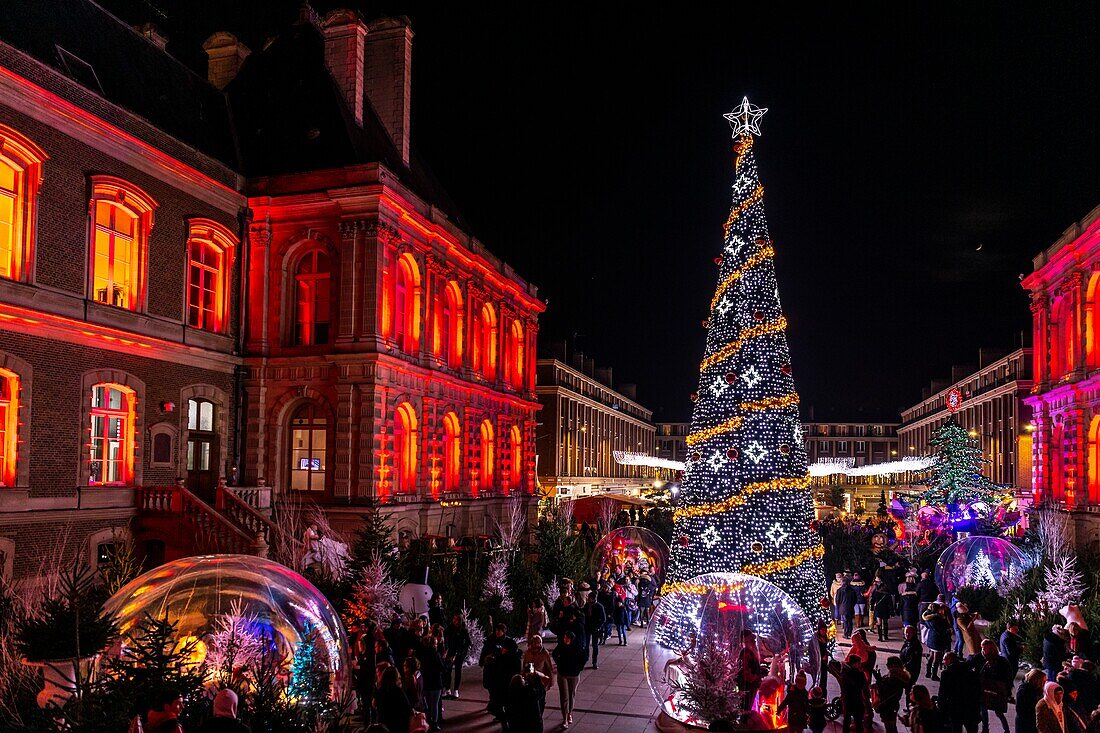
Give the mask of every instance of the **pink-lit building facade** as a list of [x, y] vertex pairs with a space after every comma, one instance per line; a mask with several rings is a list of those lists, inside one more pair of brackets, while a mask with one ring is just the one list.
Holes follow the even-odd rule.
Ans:
[[1100, 517], [1089, 516], [1100, 511], [1100, 338], [1100, 287], [1100, 206], [1080, 221], [1070, 226], [1057, 241], [1033, 259], [1033, 271], [1021, 283], [1030, 295], [1033, 324], [1034, 387], [1025, 402], [1034, 410], [1034, 425], [1032, 485], [1036, 502], [1048, 502], [1075, 513], [1078, 545], [1100, 542]]

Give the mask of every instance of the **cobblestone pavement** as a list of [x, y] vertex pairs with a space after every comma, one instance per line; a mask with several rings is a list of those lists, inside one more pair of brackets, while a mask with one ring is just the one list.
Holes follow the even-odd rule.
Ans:
[[[653, 722], [659, 710], [645, 679], [642, 663], [643, 629], [633, 628], [627, 646], [619, 646], [613, 641], [601, 648], [599, 669], [586, 668], [580, 678], [571, 733], [651, 733], [657, 731]], [[486, 711], [487, 695], [481, 684], [481, 670], [475, 667], [466, 669], [459, 699], [445, 701], [443, 731], [462, 733], [496, 733], [501, 728]], [[560, 731], [561, 718], [556, 685], [548, 693], [544, 722], [546, 731]], [[895, 630], [891, 642], [875, 642], [873, 633], [870, 637], [878, 650], [878, 667], [884, 671], [886, 658], [900, 650], [900, 631]], [[841, 658], [851, 646], [841, 639], [835, 655]], [[918, 681], [929, 686], [933, 695], [938, 694], [938, 682], [927, 681], [923, 676]], [[835, 696], [838, 689], [837, 680], [831, 679], [829, 687], [830, 696]], [[827, 733], [839, 733], [841, 726], [837, 723], [831, 723]], [[994, 719], [991, 726], [992, 733], [999, 733], [999, 725]], [[874, 731], [883, 731], [881, 723], [876, 719]], [[1013, 721], [1014, 709], [1010, 706], [1008, 720]]]

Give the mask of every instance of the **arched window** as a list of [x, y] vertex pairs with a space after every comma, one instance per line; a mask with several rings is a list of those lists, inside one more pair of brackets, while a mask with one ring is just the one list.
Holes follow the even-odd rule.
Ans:
[[1049, 479], [1049, 484], [1051, 491], [1051, 499], [1055, 502], [1062, 502], [1066, 501], [1065, 479], [1063, 471], [1064, 431], [1063, 425], [1057, 424], [1053, 426], [1049, 455], [1048, 468], [1050, 472]]
[[11, 371], [0, 369], [0, 486], [14, 486], [16, 482], [16, 469], [18, 438], [18, 413], [19, 377]]
[[524, 346], [524, 332], [522, 324], [517, 320], [513, 320], [508, 333], [507, 346], [505, 358], [505, 380], [518, 390], [523, 387], [523, 381], [525, 351]]
[[90, 397], [90, 463], [89, 484], [94, 485], [125, 485], [133, 482], [134, 470], [134, 433], [136, 396], [133, 390], [117, 384], [100, 383], [92, 387]]
[[1086, 302], [1086, 311], [1084, 341], [1085, 345], [1085, 362], [1090, 369], [1100, 366], [1100, 345], [1097, 341], [1100, 329], [1100, 315], [1097, 311], [1098, 285], [1100, 285], [1100, 271], [1091, 275], [1087, 289]]
[[290, 422], [290, 489], [311, 492], [323, 492], [326, 486], [328, 422], [323, 412], [317, 404], [311, 402], [304, 404], [295, 411]]
[[478, 318], [474, 322], [473, 345], [473, 370], [487, 379], [494, 379], [496, 372], [496, 363], [497, 359], [496, 342], [497, 333], [496, 326], [496, 314], [491, 304], [485, 303], [482, 307]]
[[480, 490], [488, 490], [492, 488], [494, 482], [495, 448], [494, 431], [491, 422], [487, 419], [482, 422], [480, 429]]
[[444, 364], [451, 368], [460, 368], [462, 361], [461, 336], [462, 325], [461, 292], [457, 284], [452, 281], [444, 288], [441, 299], [437, 336], [437, 352]]
[[393, 454], [394, 460], [393, 483], [395, 493], [402, 494], [416, 493], [417, 465], [417, 423], [413, 406], [406, 402], [399, 405], [395, 412], [394, 423], [394, 447]]
[[92, 198], [90, 203], [91, 229], [91, 272], [89, 297], [96, 301], [117, 307], [135, 311], [143, 309], [146, 293], [146, 276], [145, 255], [156, 202], [143, 191], [123, 180], [105, 176], [93, 176]]
[[414, 259], [406, 254], [398, 260], [395, 282], [394, 336], [400, 350], [413, 354], [418, 351], [419, 331], [419, 273]]
[[298, 262], [294, 272], [294, 322], [293, 345], [312, 345], [329, 343], [330, 333], [331, 299], [331, 264], [329, 254], [319, 247], [308, 250]]
[[45, 153], [31, 141], [10, 128], [0, 125], [0, 278], [25, 280], [30, 264], [33, 247], [36, 203], [42, 164], [47, 157]]
[[1088, 462], [1087, 468], [1088, 472], [1087, 478], [1088, 488], [1087, 499], [1090, 506], [1100, 505], [1100, 414], [1092, 417], [1088, 435], [1088, 450], [1087, 454]]
[[187, 289], [187, 322], [189, 326], [220, 333], [226, 330], [229, 304], [228, 271], [235, 239], [227, 229], [210, 220], [196, 219], [190, 221], [188, 242], [189, 266]]
[[510, 468], [510, 487], [521, 491], [525, 488], [523, 472], [523, 444], [522, 433], [519, 426], [512, 426], [510, 433], [510, 454], [509, 458]]
[[461, 459], [461, 434], [460, 425], [457, 415], [453, 412], [445, 415], [443, 422], [444, 429], [443, 438], [443, 484], [445, 492], [453, 492], [459, 490]]

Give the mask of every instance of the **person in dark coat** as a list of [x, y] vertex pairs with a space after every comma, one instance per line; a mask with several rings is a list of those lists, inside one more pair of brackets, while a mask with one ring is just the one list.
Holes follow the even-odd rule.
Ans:
[[1015, 705], [1015, 733], [1036, 733], [1036, 706], [1043, 696], [1043, 689], [1047, 680], [1045, 672], [1037, 667], [1028, 671], [1016, 692]]
[[443, 596], [437, 593], [432, 596], [429, 602], [428, 613], [429, 624], [442, 626], [446, 624], [446, 616], [443, 601]]
[[858, 594], [852, 586], [850, 578], [845, 576], [841, 586], [837, 589], [836, 598], [836, 603], [839, 615], [842, 621], [845, 638], [850, 638], [853, 630], [854, 622], [854, 610], [857, 602]]
[[830, 652], [831, 641], [828, 628], [823, 622], [819, 622], [815, 639], [818, 645], [820, 662], [818, 677], [820, 690], [823, 698], [828, 699], [828, 689], [829, 663], [832, 658]]
[[483, 677], [483, 685], [487, 690], [489, 698], [487, 708], [490, 713], [499, 719], [503, 717], [503, 704], [512, 676], [519, 672], [520, 656], [515, 641], [508, 637], [506, 624], [500, 623], [495, 626], [493, 635], [487, 638], [478, 662], [484, 668]]
[[560, 704], [563, 720], [563, 726], [567, 727], [573, 724], [572, 714], [576, 692], [579, 682], [579, 677], [585, 663], [585, 654], [571, 632], [566, 632], [553, 651], [551, 655], [557, 666]]
[[537, 678], [532, 679], [533, 675], [516, 674], [511, 679], [504, 707], [505, 730], [514, 733], [542, 733], [544, 729], [542, 710], [540, 706], [540, 690], [542, 685]]
[[588, 648], [593, 669], [598, 669], [599, 647], [605, 643], [604, 632], [607, 618], [604, 607], [597, 599], [596, 594], [590, 594], [584, 607], [585, 630], [588, 636]]
[[627, 633], [629, 621], [628, 613], [623, 599], [618, 597], [613, 615], [613, 620], [617, 630], [619, 645], [627, 645]]
[[939, 669], [944, 657], [945, 652], [951, 647], [951, 622], [945, 605], [937, 601], [930, 604], [922, 617], [927, 627], [927, 646], [931, 653], [929, 657], [926, 673], [931, 680], [939, 680]]
[[919, 678], [923, 660], [923, 648], [916, 627], [907, 624], [903, 632], [903, 642], [899, 655], [904, 667], [910, 676], [910, 684], [906, 691], [907, 698], [913, 686]]
[[809, 707], [809, 693], [806, 686], [808, 680], [804, 672], [798, 672], [795, 677], [795, 683], [789, 687], [784, 698], [776, 710], [777, 714], [787, 710], [787, 726], [789, 733], [802, 733], [807, 726]]
[[762, 680], [760, 662], [756, 644], [757, 640], [754, 632], [748, 629], [744, 629], [741, 634], [741, 646], [737, 658], [737, 683], [743, 694], [742, 699], [742, 709], [747, 710], [751, 709]]
[[992, 640], [986, 639], [981, 644], [981, 656], [974, 661], [979, 673], [981, 685], [981, 711], [983, 731], [989, 731], [989, 713], [994, 713], [1001, 723], [1005, 733], [1009, 733], [1010, 729], [1006, 716], [1009, 698], [1012, 693], [1012, 686], [1015, 676], [1015, 670], [1010, 667], [1008, 660], [999, 654], [998, 647]]
[[442, 698], [444, 679], [444, 665], [436, 645], [435, 636], [426, 636], [416, 654], [420, 664], [423, 697], [427, 721], [433, 730], [439, 729], [442, 718]]
[[876, 628], [879, 642], [889, 641], [889, 622], [894, 612], [894, 604], [893, 591], [884, 583], [878, 580], [871, 590], [871, 608], [874, 615]]
[[461, 613], [454, 613], [451, 622], [444, 631], [445, 649], [443, 659], [445, 670], [444, 688], [450, 692], [445, 697], [457, 698], [459, 694], [459, 688], [461, 684], [462, 670], [469, 655], [472, 642], [469, 631], [465, 624]]
[[868, 694], [868, 680], [863, 670], [864, 661], [856, 652], [851, 652], [843, 663], [839, 665], [839, 670], [831, 667], [839, 682], [843, 719], [843, 733], [849, 733], [850, 727], [854, 723], [856, 733], [863, 731], [866, 714], [866, 701]]
[[637, 603], [640, 615], [639, 625], [645, 628], [648, 624], [656, 590], [656, 584], [652, 578], [648, 573], [643, 572], [640, 576], [637, 585], [638, 594], [637, 599]]
[[877, 711], [883, 723], [886, 733], [897, 733], [898, 729], [897, 725], [899, 709], [906, 698], [906, 690], [912, 685], [909, 674], [905, 670], [900, 657], [892, 656], [886, 659], [887, 674], [883, 675], [876, 670], [874, 672], [879, 700], [879, 705]]
[[1070, 656], [1076, 655], [1086, 659], [1092, 659], [1093, 655], [1090, 630], [1082, 626], [1076, 621], [1070, 621], [1066, 626], [1066, 630], [1069, 636], [1067, 643], [1067, 654]]
[[400, 681], [400, 675], [396, 667], [390, 666], [383, 671], [375, 694], [374, 702], [377, 721], [391, 731], [408, 731], [412, 708], [405, 693], [402, 689]]
[[969, 733], [976, 733], [981, 716], [981, 683], [978, 673], [967, 663], [960, 661], [954, 652], [947, 652], [944, 656], [943, 669], [940, 675], [939, 704], [949, 730], [956, 733], [965, 729]]
[[1010, 666], [1014, 672], [1019, 669], [1019, 663], [1023, 655], [1024, 649], [1024, 644], [1023, 639], [1019, 632], [1019, 621], [1016, 619], [1009, 619], [1006, 630], [1000, 635], [998, 644], [1000, 654], [1007, 659]]
[[1079, 656], [1074, 656], [1071, 660], [1071, 666], [1067, 673], [1070, 683], [1078, 690], [1077, 704], [1081, 711], [1087, 714], [1095, 710], [1100, 703], [1098, 697], [1097, 680], [1093, 665]]
[[920, 621], [919, 598], [917, 591], [916, 575], [912, 575], [907, 578], [905, 583], [900, 586], [899, 593], [900, 616], [902, 621], [903, 626], [918, 626]]
[[1048, 681], [1054, 681], [1063, 668], [1063, 662], [1068, 658], [1066, 654], [1068, 634], [1061, 625], [1055, 625], [1044, 636], [1042, 662]]

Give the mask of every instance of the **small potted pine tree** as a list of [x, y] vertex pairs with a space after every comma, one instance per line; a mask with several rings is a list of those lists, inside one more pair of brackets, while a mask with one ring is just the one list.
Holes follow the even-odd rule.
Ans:
[[87, 565], [75, 564], [72, 569], [60, 570], [55, 591], [43, 599], [23, 618], [18, 621], [15, 630], [16, 647], [28, 665], [43, 669], [44, 687], [37, 697], [39, 706], [44, 708], [51, 703], [62, 705], [85, 687], [94, 670], [96, 660], [118, 634], [114, 619], [103, 613], [100, 595], [96, 586], [94, 573]]

